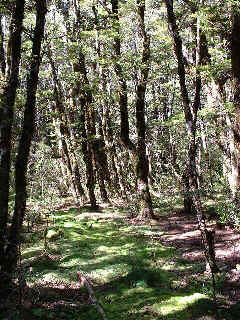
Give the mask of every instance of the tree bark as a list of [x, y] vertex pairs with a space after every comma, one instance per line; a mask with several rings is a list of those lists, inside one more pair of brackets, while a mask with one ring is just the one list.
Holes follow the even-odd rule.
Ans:
[[201, 44], [200, 29], [197, 21], [197, 33], [196, 62], [195, 92], [194, 100], [191, 108], [186, 82], [186, 73], [183, 59], [182, 44], [182, 40], [179, 33], [173, 8], [173, 0], [164, 0], [167, 10], [169, 28], [171, 32], [174, 44], [174, 49], [178, 65], [178, 73], [184, 110], [188, 139], [188, 153], [187, 172], [189, 180], [190, 189], [193, 199], [193, 204], [195, 209], [198, 222], [198, 226], [201, 233], [202, 242], [206, 260], [210, 267], [212, 274], [218, 271], [218, 268], [216, 262], [215, 257], [212, 253], [213, 244], [212, 241], [214, 235], [210, 236], [206, 226], [205, 217], [203, 213], [199, 194], [198, 177], [196, 165], [196, 124], [200, 102], [201, 82], [201, 78], [197, 69], [202, 60], [201, 53]]
[[[99, 100], [100, 104], [100, 110], [98, 118], [98, 122], [99, 126], [98, 130], [98, 134], [101, 137], [99, 141], [100, 144], [99, 149], [104, 150], [102, 160], [104, 162], [108, 165], [108, 157], [110, 160], [110, 166], [112, 170], [107, 170], [107, 175], [105, 179], [111, 192], [119, 195], [121, 188], [119, 183], [119, 179], [115, 161], [114, 157], [115, 151], [115, 147], [111, 130], [110, 126], [108, 126], [110, 121], [109, 116], [111, 100], [111, 94], [108, 93], [107, 86], [107, 79], [106, 79], [108, 71], [105, 65], [97, 62], [95, 66], [94, 71], [98, 70], [97, 76], [99, 80], [99, 88], [101, 92]], [[99, 60], [106, 59], [106, 49], [104, 43], [99, 36], [99, 31], [101, 27], [107, 27], [107, 21], [102, 21], [100, 27], [99, 21], [99, 17], [97, 8], [98, 7], [94, 6], [92, 7], [95, 19], [96, 39], [96, 50]], [[105, 187], [101, 192], [102, 196], [107, 199], [104, 191]], [[102, 179], [104, 179], [104, 172], [102, 172]]]
[[113, 131], [109, 111], [110, 113], [109, 108], [108, 109], [103, 111], [103, 117], [106, 124], [106, 130], [105, 134], [108, 148], [112, 165], [112, 171], [114, 172], [114, 176], [113, 183], [118, 192], [122, 192], [121, 193], [122, 198], [127, 198], [126, 189], [123, 176], [121, 163], [120, 162], [117, 156], [116, 145], [115, 147], [114, 140]]
[[2, 16], [0, 13], [0, 89], [1, 91], [1, 85], [2, 87], [1, 80], [2, 82], [5, 77], [6, 69], [6, 60], [4, 46], [4, 34], [2, 26]]
[[112, 12], [113, 24], [116, 35], [114, 38], [114, 51], [115, 57], [114, 55], [115, 62], [114, 64], [115, 72], [118, 78], [119, 86], [118, 92], [119, 96], [120, 115], [121, 119], [120, 137], [120, 141], [123, 146], [127, 149], [133, 158], [136, 150], [135, 146], [130, 139], [129, 134], [129, 130], [128, 107], [128, 103], [127, 86], [126, 81], [124, 78], [123, 71], [120, 63], [121, 53], [120, 31], [119, 24], [119, 4], [118, 0], [111, 0], [112, 8]]
[[45, 16], [47, 12], [46, 0], [36, 1], [36, 7], [37, 11], [36, 22], [34, 33], [32, 49], [32, 58], [30, 70], [27, 81], [27, 97], [24, 112], [23, 126], [18, 148], [18, 151], [15, 166], [15, 189], [16, 191], [14, 213], [10, 230], [9, 243], [6, 254], [4, 268], [7, 271], [13, 271], [16, 266], [18, 254], [17, 248], [20, 241], [20, 234], [26, 208], [27, 190], [27, 168], [30, 149], [35, 127], [35, 117], [36, 95], [38, 80], [39, 69], [41, 61], [41, 56], [40, 56], [42, 40], [44, 36]]
[[87, 139], [86, 123], [85, 112], [85, 98], [84, 96], [80, 96], [79, 102], [80, 106], [79, 127], [82, 139], [82, 147], [83, 159], [85, 163], [86, 169], [87, 182], [86, 184], [88, 191], [91, 206], [93, 209], [97, 207], [97, 203], [94, 188], [95, 190], [95, 184], [94, 169], [93, 164], [92, 153], [90, 149], [89, 150], [89, 145]]
[[141, 216], [145, 218], [153, 218], [153, 213], [151, 196], [149, 190], [148, 180], [149, 170], [149, 165], [146, 153], [146, 130], [145, 115], [146, 109], [145, 102], [145, 98], [147, 82], [149, 72], [150, 58], [150, 37], [146, 34], [144, 18], [145, 16], [145, 1], [141, 0], [137, 0], [137, 8], [139, 24], [140, 33], [142, 38], [143, 44], [142, 60], [141, 63], [140, 78], [138, 79], [136, 95], [136, 121], [137, 137], [136, 160], [136, 164], [137, 186], [139, 196], [140, 204]]
[[10, 167], [10, 160], [12, 132], [13, 116], [14, 112], [13, 108], [15, 103], [16, 91], [18, 84], [19, 67], [21, 55], [21, 42], [22, 26], [24, 14], [24, 10], [25, 0], [16, 0], [11, 24], [11, 28], [13, 31], [11, 34], [11, 44], [12, 48], [10, 58], [10, 62], [6, 86], [3, 89], [0, 93], [0, 182], [0, 254], [0, 259], [1, 273], [3, 269], [2, 266], [5, 256], [6, 250], [6, 232], [8, 216], [9, 187]]
[[63, 150], [67, 160], [68, 169], [71, 174], [71, 182], [74, 195], [76, 203], [82, 202], [83, 203], [87, 200], [81, 183], [79, 167], [76, 157], [74, 145], [73, 147], [75, 137], [71, 136], [70, 128], [68, 126], [67, 116], [64, 104], [64, 99], [63, 90], [60, 82], [57, 75], [57, 72], [50, 47], [48, 51], [48, 56], [51, 66], [54, 85], [55, 100], [56, 104], [56, 109], [60, 123], [60, 134], [62, 142]]
[[234, 193], [236, 208], [236, 212], [238, 212], [240, 208], [240, 58], [239, 54], [240, 46], [240, 19], [239, 8], [233, 6], [232, 21], [231, 44], [231, 53], [232, 75], [232, 81], [233, 101], [235, 113], [234, 126], [233, 130], [235, 150], [234, 154], [235, 172], [234, 181], [235, 195]]
[[149, 189], [148, 180], [149, 166], [146, 151], [146, 145], [145, 138], [146, 134], [145, 111], [145, 97], [147, 81], [149, 71], [150, 53], [150, 40], [146, 33], [144, 21], [145, 5], [145, 1], [137, 1], [137, 12], [139, 23], [139, 31], [143, 42], [142, 65], [140, 71], [140, 76], [138, 80], [136, 92], [136, 105], [135, 103], [136, 115], [137, 145], [136, 147], [130, 139], [129, 134], [128, 105], [127, 87], [120, 62], [121, 54], [120, 29], [119, 28], [119, 5], [118, 0], [111, 0], [113, 17], [114, 28], [117, 35], [114, 37], [114, 41], [115, 65], [114, 63], [115, 72], [118, 78], [119, 86], [118, 95], [119, 93], [119, 100], [121, 120], [120, 141], [123, 146], [129, 151], [132, 161], [136, 167], [136, 175], [137, 181], [136, 181], [138, 196], [140, 203], [140, 216], [147, 218], [153, 217], [152, 203]]
[[100, 142], [96, 135], [96, 127], [95, 118], [96, 116], [93, 103], [92, 89], [91, 89], [87, 74], [87, 69], [85, 63], [85, 56], [82, 51], [81, 38], [80, 30], [82, 29], [82, 22], [80, 18], [80, 12], [77, 3], [75, 7], [76, 27], [79, 30], [74, 41], [79, 44], [79, 49], [76, 55], [76, 61], [73, 65], [73, 71], [78, 74], [78, 78], [75, 84], [74, 90], [72, 92], [73, 102], [75, 106], [81, 106], [80, 116], [84, 121], [84, 126], [80, 124], [82, 134], [86, 135], [86, 139], [83, 138], [82, 150], [85, 152], [84, 159], [86, 164], [88, 180], [87, 185], [89, 191], [89, 195], [91, 194], [92, 207], [96, 207], [96, 198], [94, 202], [95, 195], [93, 195], [96, 177], [95, 178], [94, 166], [100, 179], [100, 186], [106, 197], [107, 193], [105, 186], [105, 181], [111, 184], [110, 176], [108, 168], [108, 164], [106, 155], [103, 149], [100, 148]]

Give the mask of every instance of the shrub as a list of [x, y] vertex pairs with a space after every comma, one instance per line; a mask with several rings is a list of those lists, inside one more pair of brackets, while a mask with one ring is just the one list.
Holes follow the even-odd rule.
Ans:
[[236, 206], [234, 203], [222, 202], [217, 205], [216, 210], [218, 217], [219, 222], [225, 224], [230, 224], [237, 228], [239, 228], [240, 226], [240, 211], [238, 211], [236, 210]]

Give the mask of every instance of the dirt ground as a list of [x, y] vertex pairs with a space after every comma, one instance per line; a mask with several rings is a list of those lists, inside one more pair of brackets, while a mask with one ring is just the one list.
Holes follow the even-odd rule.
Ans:
[[[229, 304], [235, 303], [240, 301], [240, 232], [230, 226], [224, 225], [219, 229], [214, 221], [209, 221], [208, 225], [211, 229], [214, 228], [215, 232], [215, 251], [217, 264], [221, 272], [224, 272], [224, 281], [221, 289], [221, 293], [229, 302]], [[180, 251], [182, 258], [195, 263], [199, 263], [204, 261], [204, 255], [201, 241], [201, 237], [197, 222], [196, 217], [183, 214], [183, 212], [174, 212], [170, 215], [158, 215], [160, 221], [156, 222], [163, 234], [159, 239], [162, 244], [176, 248]]]

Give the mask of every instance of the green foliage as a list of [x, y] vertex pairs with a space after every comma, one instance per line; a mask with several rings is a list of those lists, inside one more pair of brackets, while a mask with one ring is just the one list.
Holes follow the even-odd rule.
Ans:
[[170, 117], [169, 118], [168, 120], [162, 123], [164, 126], [175, 127], [179, 125], [179, 124], [183, 125], [185, 124], [184, 113], [185, 112], [181, 111], [179, 112], [174, 115]]
[[236, 206], [234, 203], [226, 202], [219, 202], [216, 207], [216, 211], [218, 215], [219, 222], [223, 224], [229, 224], [229, 223], [235, 227], [238, 228], [240, 227], [240, 212], [236, 210]]

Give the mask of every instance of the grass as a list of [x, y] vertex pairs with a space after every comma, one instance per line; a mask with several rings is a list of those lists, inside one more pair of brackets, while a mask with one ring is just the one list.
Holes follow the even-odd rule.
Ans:
[[[174, 248], [163, 246], [157, 237], [161, 236], [161, 230], [148, 224], [142, 225], [133, 225], [128, 223], [124, 217], [127, 213], [122, 209], [109, 207], [99, 212], [93, 212], [86, 207], [81, 209], [71, 208], [66, 211], [60, 211], [52, 212], [52, 219], [54, 216], [55, 225], [48, 228], [56, 231], [62, 229], [58, 238], [48, 242], [47, 255], [40, 258], [44, 248], [44, 243], [41, 231], [36, 235], [33, 242], [24, 244], [22, 252], [22, 258], [23, 264], [31, 264], [31, 270], [27, 274], [27, 282], [33, 287], [42, 287], [62, 283], [66, 286], [78, 281], [76, 272], [80, 271], [90, 279], [94, 285], [94, 291], [109, 320], [150, 319], [168, 320], [207, 319], [235, 319], [234, 310], [232, 312], [216, 311], [216, 307], [210, 297], [210, 286], [206, 280], [198, 281], [202, 266], [184, 260]], [[93, 320], [101, 319], [101, 315], [96, 311], [94, 306], [85, 301], [78, 308], [61, 311], [49, 311], [40, 306], [33, 309], [34, 315], [39, 319], [60, 319]], [[58, 301], [60, 297], [49, 289], [46, 293], [45, 300]], [[82, 288], [82, 294], [88, 295]]]

